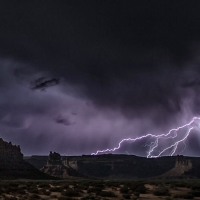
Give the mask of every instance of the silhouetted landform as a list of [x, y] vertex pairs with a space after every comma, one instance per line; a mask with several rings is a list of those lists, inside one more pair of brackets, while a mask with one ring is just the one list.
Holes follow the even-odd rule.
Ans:
[[[77, 156], [61, 156], [61, 160], [63, 165], [69, 169], [73, 169], [81, 175], [93, 178], [116, 179], [134, 179], [139, 178], [162, 177], [166, 178], [186, 176], [192, 178], [200, 178], [200, 157], [171, 156], [155, 158], [148, 158], [131, 155], [104, 154], [106, 155], [101, 155], [93, 156], [89, 155]], [[41, 156], [32, 156], [25, 159], [29, 162], [35, 166], [35, 167], [42, 168], [42, 164], [48, 160], [47, 156], [39, 157]]]
[[66, 166], [61, 158], [60, 154], [55, 152], [53, 154], [51, 151], [48, 157], [46, 165], [40, 169], [42, 172], [47, 174], [51, 176], [57, 177], [62, 179], [66, 179], [70, 177], [71, 176], [81, 176], [76, 170], [68, 166]]
[[[143, 178], [148, 177], [158, 176], [168, 171], [174, 167], [176, 158], [174, 157], [163, 157], [156, 159], [148, 159], [143, 157], [139, 157], [132, 155], [125, 155], [108, 154], [104, 155], [100, 155], [94, 156], [89, 155], [77, 156], [61, 156], [61, 158], [63, 165], [72, 170], [72, 169], [77, 172], [83, 176], [94, 178], [125, 179]], [[45, 162], [48, 163], [48, 157], [42, 156], [43, 157], [37, 156], [33, 156], [29, 157], [25, 157], [26, 161], [30, 163], [39, 169], [43, 167]], [[74, 174], [69, 174], [72, 176]]]
[[2, 140], [4, 139], [0, 138], [0, 179], [47, 179], [51, 179], [53, 178], [43, 173], [30, 164], [24, 161], [23, 156], [23, 154], [21, 152], [20, 146], [12, 145], [12, 143], [10, 141], [9, 143]]
[[[162, 177], [176, 177], [180, 176], [185, 175], [188, 173], [192, 175], [191, 172], [191, 171], [193, 167], [193, 165], [191, 159], [183, 156], [177, 156], [176, 161], [174, 168], [173, 168], [167, 172], [162, 175]], [[194, 160], [193, 161], [194, 163]]]
[[47, 161], [47, 165], [62, 165], [61, 156], [60, 154], [55, 152], [53, 154], [52, 152], [51, 150]]

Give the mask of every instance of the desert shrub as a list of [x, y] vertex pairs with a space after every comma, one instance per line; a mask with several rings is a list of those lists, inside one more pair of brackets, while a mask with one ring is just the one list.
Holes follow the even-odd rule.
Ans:
[[33, 187], [37, 187], [38, 184], [42, 184], [41, 183], [35, 182], [31, 182], [31, 183]]
[[73, 197], [79, 197], [80, 195], [79, 191], [71, 189], [67, 189], [67, 190], [62, 192], [63, 197], [64, 196]]
[[66, 196], [62, 196], [57, 198], [59, 199], [57, 200], [73, 200], [73, 198], [65, 197]]
[[25, 190], [27, 188], [26, 185], [23, 185], [21, 184], [17, 187], [20, 189], [24, 189]]
[[18, 190], [17, 194], [18, 193], [19, 194], [23, 194], [21, 195], [26, 194], [26, 191], [22, 189], [23, 190]]
[[116, 197], [115, 193], [110, 191], [102, 191], [95, 194], [102, 197]]
[[29, 187], [33, 185], [33, 183], [31, 182], [27, 182], [26, 185], [26, 187]]
[[59, 197], [58, 196], [58, 200], [68, 200], [68, 198], [63, 196]]
[[47, 191], [43, 192], [43, 194], [48, 196], [52, 193], [50, 191]]
[[168, 196], [169, 195], [169, 191], [168, 188], [164, 187], [159, 187], [153, 191], [153, 194], [157, 196]]
[[[76, 185], [72, 187], [78, 190], [85, 190], [83, 189], [87, 190], [88, 188], [88, 186], [84, 186], [80, 184], [76, 184]], [[65, 189], [67, 189], [66, 187]], [[96, 186], [95, 185], [95, 187], [96, 187]]]
[[57, 195], [50, 195], [51, 200], [52, 198], [56, 198], [57, 200]]
[[163, 182], [159, 180], [151, 180], [147, 182], [149, 183], [147, 184], [158, 186], [163, 184]]
[[124, 194], [129, 193], [129, 188], [126, 186], [124, 186], [120, 188], [120, 192]]
[[49, 191], [54, 192], [61, 192], [65, 189], [69, 189], [68, 188], [54, 187], [53, 187], [49, 189]]
[[191, 194], [186, 194], [184, 197], [184, 199], [194, 199], [194, 196]]
[[88, 190], [88, 188], [89, 186], [80, 185], [78, 188], [78, 189], [83, 190]]
[[102, 191], [102, 189], [100, 188], [93, 187], [95, 188], [89, 188], [87, 191], [87, 193], [97, 193]]
[[187, 188], [191, 188], [192, 184], [191, 182], [185, 182], [185, 187]]
[[98, 183], [93, 184], [94, 187], [102, 188], [106, 188], [105, 187], [104, 183], [100, 183], [96, 182]]
[[187, 183], [185, 182], [176, 182], [174, 185], [177, 187], [186, 187]]
[[79, 189], [75, 189], [76, 191], [80, 193], [85, 193], [83, 191]]
[[25, 190], [20, 188], [14, 187], [13, 187], [10, 189], [14, 192], [18, 192], [17, 193], [20, 191], [24, 191]]
[[9, 194], [12, 192], [12, 189], [8, 187], [9, 188], [4, 188], [4, 193]]
[[85, 186], [89, 186], [90, 185], [90, 181], [82, 181], [81, 180], [80, 185]]
[[50, 185], [48, 184], [42, 183], [44, 184], [39, 184], [38, 187], [39, 188], [49, 189]]
[[146, 193], [147, 189], [144, 185], [142, 185], [138, 186], [135, 190], [135, 192], [138, 192], [144, 194]]
[[200, 191], [191, 191], [187, 194], [190, 194], [194, 196], [195, 197], [200, 197]]
[[39, 192], [40, 191], [36, 188], [30, 188], [29, 191], [31, 193], [38, 194]]
[[9, 186], [12, 187], [18, 187], [20, 185], [18, 183], [14, 182], [13, 183], [9, 183]]
[[51, 185], [53, 186], [57, 186], [61, 183], [57, 182], [53, 182], [55, 181], [51, 182]]
[[172, 189], [176, 189], [175, 185], [173, 184], [171, 184], [170, 187]]
[[17, 200], [17, 198], [15, 197], [4, 197], [4, 200]]
[[183, 199], [194, 199], [194, 196], [191, 194], [176, 194], [172, 197], [176, 198]]
[[97, 198], [93, 196], [84, 196], [86, 197], [82, 197], [81, 200], [96, 200]]
[[124, 194], [122, 195], [124, 199], [130, 199], [131, 197], [131, 195], [129, 194]]
[[144, 193], [142, 194], [146, 193], [147, 189], [144, 185], [144, 183], [140, 183], [136, 184], [131, 184], [130, 186], [130, 190], [134, 192], [135, 192]]
[[42, 189], [44, 188], [40, 189], [39, 188], [39, 193], [42, 194], [47, 191], [45, 190], [47, 189]]
[[1, 187], [0, 190], [0, 195], [4, 193], [4, 191]]
[[132, 193], [135, 195], [133, 196], [139, 197], [141, 195], [139, 194], [141, 193], [137, 192]]
[[192, 190], [200, 190], [200, 184], [193, 184], [191, 187]]
[[105, 182], [105, 186], [110, 187], [119, 187], [120, 185], [121, 184], [117, 181], [113, 182], [114, 181], [107, 181], [109, 182]]
[[37, 194], [33, 194], [29, 196], [31, 197], [30, 198], [31, 200], [40, 199], [40, 196]]
[[69, 185], [68, 184], [64, 184], [59, 187], [56, 188], [68, 189], [69, 187]]

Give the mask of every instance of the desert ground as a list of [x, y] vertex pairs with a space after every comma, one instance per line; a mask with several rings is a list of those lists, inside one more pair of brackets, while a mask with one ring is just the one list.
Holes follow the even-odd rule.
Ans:
[[46, 200], [50, 199], [55, 200], [70, 200], [74, 199], [87, 200], [91, 199], [92, 200], [99, 199], [106, 200], [110, 199], [114, 200], [125, 199], [140, 199], [138, 200], [147, 199], [163, 199], [167, 200], [174, 199], [200, 199], [200, 180], [192, 180], [188, 179], [180, 180], [147, 180], [127, 181], [95, 180], [86, 180], [82, 179], [78, 180], [67, 180], [40, 181], [32, 180], [0, 180], [0, 200], [31, 200], [40, 199]]

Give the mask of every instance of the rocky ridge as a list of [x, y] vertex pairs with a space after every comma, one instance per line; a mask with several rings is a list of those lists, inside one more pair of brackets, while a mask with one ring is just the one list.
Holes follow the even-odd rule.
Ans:
[[25, 161], [24, 162], [23, 155], [21, 152], [20, 146], [12, 145], [12, 143], [10, 142], [3, 141], [2, 137], [1, 139], [0, 137], [0, 179], [52, 179], [52, 177], [41, 172], [33, 166]]
[[192, 160], [183, 156], [177, 156], [176, 161], [174, 168], [173, 168], [169, 171], [163, 174], [162, 176], [165, 177], [177, 177], [179, 176], [186, 175], [188, 171], [189, 173], [190, 171], [193, 167], [193, 165], [191, 161]]
[[[61, 160], [62, 164], [66, 167], [67, 172], [69, 176], [81, 176], [94, 178], [113, 179], [130, 179], [143, 178], [160, 177], [164, 178], [171, 177], [193, 177], [200, 178], [200, 158], [198, 157], [172, 156], [153, 158], [137, 157], [139, 156], [129, 155], [106, 154], [102, 155], [93, 156], [89, 155], [77, 156], [61, 156]], [[43, 163], [47, 163], [48, 157], [42, 156], [34, 156], [32, 157], [27, 157], [26, 160], [31, 163], [35, 166], [40, 166], [42, 167]]]
[[49, 175], [52, 176], [63, 179], [66, 179], [70, 177], [71, 176], [79, 176], [79, 173], [75, 170], [71, 168], [68, 166], [64, 165], [64, 164], [59, 153], [53, 152], [55, 153], [50, 152], [50, 153], [47, 160], [47, 164], [43, 167], [40, 170], [40, 171]]

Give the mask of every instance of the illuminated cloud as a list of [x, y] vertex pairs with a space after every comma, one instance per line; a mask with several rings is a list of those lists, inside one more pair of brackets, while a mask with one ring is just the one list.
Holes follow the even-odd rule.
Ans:
[[[135, 138], [149, 133], [157, 135], [165, 133], [172, 128], [177, 127], [190, 121], [193, 116], [199, 116], [200, 110], [199, 82], [200, 78], [199, 60], [200, 32], [198, 26], [200, 19], [199, 11], [200, 5], [199, 1], [191, 2], [183, 0], [178, 2], [148, 1], [117, 1], [114, 6], [110, 0], [105, 3], [97, 1], [86, 2], [78, 1], [49, 2], [48, 7], [42, 0], [37, 3], [25, 2], [12, 6], [9, 2], [0, 8], [2, 15], [0, 39], [0, 119], [1, 137], [14, 143], [20, 144], [25, 155], [36, 154], [47, 154], [50, 150], [72, 155], [83, 154], [89, 154], [99, 149], [113, 148], [124, 138]], [[146, 156], [148, 149], [145, 145], [148, 141], [132, 143], [123, 143], [123, 147], [116, 153], [128, 153]], [[198, 155], [198, 145], [191, 145], [191, 143], [200, 142], [198, 136], [193, 137], [195, 129], [191, 131], [185, 153], [189, 155]]]

